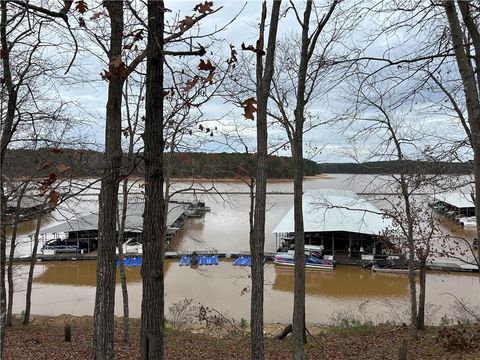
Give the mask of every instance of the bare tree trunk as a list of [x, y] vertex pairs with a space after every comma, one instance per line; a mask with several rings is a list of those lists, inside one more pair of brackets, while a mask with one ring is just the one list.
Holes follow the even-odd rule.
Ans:
[[142, 359], [163, 359], [164, 353], [164, 279], [165, 225], [164, 182], [163, 153], [165, 147], [163, 135], [164, 126], [163, 109], [163, 75], [164, 57], [163, 53], [164, 33], [164, 1], [148, 0], [148, 27], [149, 31], [147, 47], [148, 51], [147, 60], [146, 89], [146, 107], [144, 141], [145, 147], [144, 155], [145, 167], [145, 204], [143, 230], [143, 262], [141, 271], [143, 280], [142, 287], [141, 326], [141, 349]]
[[0, 357], [3, 356], [5, 332], [6, 320], [6, 290], [5, 277], [6, 273], [5, 269], [6, 257], [6, 233], [5, 229], [6, 223], [6, 212], [7, 200], [5, 195], [3, 166], [7, 147], [11, 140], [14, 130], [13, 126], [17, 102], [17, 92], [13, 84], [11, 71], [9, 54], [10, 46], [7, 36], [7, 1], [0, 1], [0, 9], [1, 13], [0, 20], [0, 45], [2, 49], [2, 64], [3, 66], [2, 81], [7, 91], [8, 98], [7, 105], [7, 110], [2, 125], [0, 143], [0, 183], [1, 187], [0, 200]]
[[13, 272], [13, 268], [14, 256], [16, 245], [16, 238], [18, 230], [18, 226], [20, 222], [20, 218], [17, 212], [21, 210], [21, 203], [26, 190], [29, 183], [29, 181], [26, 181], [20, 190], [20, 192], [18, 195], [16, 207], [17, 211], [14, 222], [10, 244], [9, 262], [7, 270], [8, 285], [9, 289], [8, 294], [8, 305], [6, 323], [7, 327], [12, 325], [12, 317], [13, 301], [14, 291]]
[[[125, 269], [124, 262], [123, 245], [123, 241], [126, 218], [127, 209], [128, 203], [128, 178], [123, 180], [122, 199], [122, 207], [121, 211], [120, 222], [117, 245], [118, 251], [119, 268], [121, 284], [123, 305], [123, 342], [129, 342], [129, 315], [128, 292]], [[129, 155], [132, 148], [134, 147], [129, 147]]]
[[408, 276], [410, 292], [410, 316], [411, 320], [410, 329], [410, 334], [413, 338], [417, 338], [417, 301], [416, 290], [415, 267], [415, 252], [413, 238], [409, 237], [408, 242], [408, 252], [409, 256], [408, 261], [408, 269], [409, 271]]
[[0, 180], [1, 184], [0, 213], [1, 217], [0, 222], [0, 357], [3, 357], [4, 344], [6, 323], [6, 294], [5, 273], [6, 251], [6, 233], [5, 229], [6, 207], [6, 198], [4, 193], [3, 180], [3, 173]]
[[295, 238], [294, 299], [293, 322], [293, 357], [295, 360], [304, 359], [304, 344], [306, 339], [305, 330], [305, 251], [304, 247], [305, 243], [304, 234], [303, 211], [302, 201], [303, 197], [303, 138], [306, 76], [308, 63], [309, 37], [309, 24], [312, 7], [312, 0], [307, 1], [303, 20], [301, 53], [298, 76], [298, 84], [296, 108], [294, 112], [295, 116], [295, 131], [293, 136], [292, 149], [292, 155], [294, 163], [294, 222]]
[[26, 296], [26, 304], [24, 316], [23, 321], [23, 325], [27, 325], [29, 324], [31, 308], [31, 296], [33, 281], [34, 270], [36, 261], [36, 257], [38, 249], [39, 238], [39, 234], [41, 226], [43, 214], [43, 209], [45, 205], [43, 205], [41, 210], [42, 210], [38, 216], [33, 242], [34, 241], [33, 249], [31, 256], [29, 271], [27, 283]]
[[295, 263], [294, 276], [295, 280], [294, 289], [293, 335], [293, 347], [294, 359], [304, 359], [305, 329], [305, 253], [304, 248], [305, 244], [304, 235], [303, 212], [302, 200], [303, 198], [303, 147], [301, 141], [296, 138], [294, 141], [295, 146], [292, 147], [295, 171], [294, 176], [294, 202], [295, 256]]
[[[475, 203], [477, 226], [477, 239], [480, 239], [480, 101], [478, 91], [478, 84], [476, 82], [475, 72], [470, 63], [466, 53], [464, 41], [469, 37], [464, 34], [458, 17], [455, 2], [448, 0], [444, 0], [443, 4], [445, 9], [450, 29], [453, 46], [457, 64], [462, 81], [465, 98], [469, 124], [472, 136], [472, 145], [474, 156], [473, 169], [475, 184]], [[480, 39], [478, 27], [471, 21], [469, 13], [469, 3], [458, 1], [458, 5], [461, 9], [465, 25], [471, 39], [473, 40], [475, 49], [480, 49]], [[475, 59], [478, 66], [480, 62], [480, 54], [476, 53]], [[480, 261], [480, 247], [478, 247], [478, 258]]]
[[116, 222], [118, 209], [119, 170], [121, 165], [122, 153], [121, 143], [122, 97], [123, 79], [119, 73], [116, 60], [121, 59], [124, 21], [123, 23], [123, 2], [111, 0], [103, 2], [109, 14], [111, 24], [110, 45], [110, 59], [109, 72], [113, 75], [109, 81], [106, 115], [104, 170], [99, 198], [99, 230], [95, 305], [94, 314], [93, 343], [92, 359], [107, 360], [114, 358], [114, 314], [115, 292], [115, 251], [117, 240]]
[[416, 326], [418, 330], [425, 330], [425, 311], [426, 289], [426, 259], [424, 260], [422, 259], [420, 266], [420, 271], [419, 275], [420, 279], [419, 298], [418, 307], [417, 322]]
[[[264, 360], [263, 314], [264, 296], [264, 268], [263, 259], [264, 255], [265, 235], [266, 189], [267, 183], [266, 164], [268, 147], [267, 122], [267, 105], [274, 68], [274, 59], [276, 38], [281, 1], [273, 1], [265, 64], [263, 65], [263, 54], [257, 53], [257, 126], [257, 147], [256, 164], [254, 223], [253, 235], [250, 239], [250, 250], [252, 259], [251, 274], [252, 285], [251, 302], [251, 359]], [[264, 46], [264, 32], [267, 9], [265, 0], [263, 4], [259, 38], [256, 47], [263, 50]]]
[[14, 254], [16, 246], [16, 236], [18, 229], [18, 220], [15, 220], [12, 232], [10, 243], [10, 247], [9, 260], [7, 270], [8, 292], [7, 310], [6, 319], [6, 326], [12, 326], [12, 315], [13, 303], [14, 291], [13, 270]]

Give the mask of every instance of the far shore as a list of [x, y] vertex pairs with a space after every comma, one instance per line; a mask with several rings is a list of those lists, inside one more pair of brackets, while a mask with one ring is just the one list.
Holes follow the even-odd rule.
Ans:
[[[174, 178], [168, 179], [172, 182], [192, 182], [193, 180], [196, 182], [230, 182], [235, 183], [249, 181], [250, 179], [246, 177], [215, 178], [201, 177], [187, 177], [183, 178]], [[304, 180], [308, 181], [312, 180], [325, 179], [335, 179], [334, 174], [318, 174], [316, 175], [310, 175], [304, 176]], [[100, 178], [82, 176], [67, 178], [58, 177], [59, 180], [100, 180]], [[284, 183], [293, 182], [294, 178], [268, 178], [267, 181], [273, 183]], [[141, 181], [145, 178], [136, 175], [132, 175], [127, 178], [131, 181]], [[15, 180], [22, 180], [24, 177], [16, 177]], [[36, 179], [43, 179], [44, 177], [40, 176]], [[29, 177], [28, 180], [32, 180]]]

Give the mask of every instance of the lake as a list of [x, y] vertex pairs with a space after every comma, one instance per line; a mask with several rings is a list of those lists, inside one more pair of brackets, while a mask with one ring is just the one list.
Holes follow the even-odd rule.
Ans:
[[[306, 271], [306, 290], [307, 322], [326, 324], [341, 317], [354, 316], [360, 320], [408, 322], [408, 283], [406, 275], [381, 274], [360, 267], [338, 266], [332, 271], [326, 270]], [[196, 199], [204, 201], [211, 209], [203, 219], [190, 219], [169, 246], [174, 250], [249, 251], [248, 220], [249, 199], [247, 186], [237, 181], [214, 182], [215, 189], [222, 194], [205, 195], [199, 190], [195, 191]], [[194, 269], [179, 266], [178, 261], [168, 260], [165, 267], [166, 308], [183, 299], [190, 298], [195, 302], [211, 307], [238, 320], [242, 318], [249, 319], [250, 309], [250, 268], [234, 266], [231, 260], [221, 260], [219, 266], [210, 266]], [[96, 265], [94, 261], [41, 262], [36, 265], [32, 305], [32, 314], [56, 315], [66, 313], [76, 315], [92, 315], [95, 295], [95, 273]], [[480, 288], [478, 276], [467, 274], [428, 273], [427, 280], [428, 321], [437, 324], [444, 315], [456, 317], [458, 307], [452, 294], [470, 304], [480, 306]], [[265, 321], [286, 323], [291, 321], [293, 306], [293, 269], [275, 267], [271, 262], [265, 265]], [[272, 230], [293, 204], [293, 184], [290, 180], [269, 182], [267, 201], [265, 251], [275, 252], [276, 244]], [[385, 186], [385, 178], [369, 176], [332, 175], [304, 180], [304, 190], [324, 188], [347, 189], [359, 192], [372, 192]], [[86, 214], [97, 209], [96, 189], [92, 189], [89, 194], [59, 207], [45, 223], [44, 227], [53, 225], [76, 213]], [[141, 302], [141, 279], [139, 268], [129, 268], [127, 273], [131, 316], [139, 318]], [[14, 312], [19, 313], [24, 309], [24, 294], [27, 265], [16, 265], [16, 290]], [[19, 255], [28, 254], [30, 247], [27, 235], [33, 231], [33, 225], [27, 223], [22, 226], [23, 241], [18, 250]], [[116, 314], [120, 316], [122, 312], [120, 285], [116, 287]], [[177, 196], [176, 200], [192, 200], [194, 195], [190, 193]], [[179, 188], [189, 185], [186, 181], [174, 185]], [[204, 182], [202, 186], [209, 187], [212, 183]]]

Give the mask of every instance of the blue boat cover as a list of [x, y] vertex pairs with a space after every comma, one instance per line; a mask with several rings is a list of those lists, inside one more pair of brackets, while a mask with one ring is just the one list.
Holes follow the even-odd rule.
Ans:
[[[140, 267], [142, 264], [143, 257], [127, 257], [125, 258], [124, 259], [124, 266], [127, 267]], [[116, 266], [119, 266], [119, 259], [117, 259], [116, 262]]]
[[251, 257], [249, 256], [240, 256], [234, 261], [233, 265], [236, 266], [251, 266]]
[[186, 266], [190, 265], [190, 257], [186, 256], [182, 256], [184, 257], [181, 257], [179, 262], [180, 266]]
[[[212, 255], [214, 256], [199, 256], [198, 259], [198, 265], [218, 265], [219, 263], [219, 259], [217, 255]], [[179, 263], [180, 266], [189, 266], [191, 261], [191, 257], [189, 256], [184, 256], [180, 258]]]

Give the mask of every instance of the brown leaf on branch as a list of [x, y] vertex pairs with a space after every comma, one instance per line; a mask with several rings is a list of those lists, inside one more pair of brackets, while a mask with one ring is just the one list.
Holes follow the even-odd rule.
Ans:
[[90, 20], [96, 20], [100, 18], [103, 14], [101, 11], [97, 11], [99, 12], [94, 12], [92, 16], [91, 15]]
[[207, 77], [203, 80], [204, 85], [205, 84], [209, 82], [211, 84], [213, 83], [214, 73], [213, 71], [209, 73]]
[[185, 85], [182, 89], [183, 90], [188, 92], [189, 91], [195, 87], [199, 80], [199, 78], [200, 77], [196, 76], [189, 81], [187, 81]]
[[104, 73], [100, 73], [100, 74], [102, 78], [102, 80], [109, 81], [113, 77], [111, 73], [110, 72], [105, 70]]
[[76, 10], [82, 14], [83, 14], [88, 10], [88, 6], [84, 0], [78, 0], [80, 1], [76, 1]]
[[246, 46], [243, 42], [241, 45], [242, 50], [249, 51], [251, 51], [257, 54], [262, 56], [265, 55], [265, 51], [261, 49], [257, 48], [256, 48], [252, 45], [250, 45]]
[[197, 11], [201, 14], [212, 12], [214, 10], [210, 7], [214, 6], [212, 1], [205, 1], [204, 3], [200, 3], [195, 6], [193, 10], [196, 11]]
[[60, 195], [58, 192], [54, 191], [51, 192], [50, 193], [48, 199], [49, 206], [52, 208], [55, 208], [58, 203], [60, 196]]
[[202, 59], [200, 59], [200, 62], [198, 66], [198, 70], [208, 71], [212, 71], [211, 72], [215, 70], [215, 66], [212, 64], [210, 60], [206, 60], [208, 61], [206, 62]]
[[256, 112], [257, 108], [253, 105], [257, 104], [257, 100], [256, 102], [255, 98], [252, 97], [245, 100], [241, 103], [241, 105], [244, 109], [244, 117], [248, 119], [254, 120], [254, 112]]
[[168, 96], [173, 97], [175, 95], [175, 91], [173, 87], [170, 89], [164, 89], [163, 94], [164, 97], [170, 97]]
[[144, 39], [144, 34], [143, 36], [144, 31], [145, 30], [141, 29], [139, 30], [135, 32], [135, 31], [131, 33], [131, 37], [132, 35], [134, 39], [134, 42], [137, 41]]
[[131, 128], [129, 127], [125, 127], [127, 128], [122, 129], [122, 132], [125, 138], [127, 138], [131, 132]]
[[184, 20], [179, 21], [177, 26], [183, 31], [184, 30], [186, 30], [193, 26], [194, 22], [195, 24], [195, 20], [194, 18], [190, 16], [186, 16]]
[[40, 185], [39, 189], [41, 193], [39, 194], [41, 195], [45, 194], [45, 193], [53, 183], [57, 180], [57, 176], [55, 173], [51, 173], [47, 178], [40, 181], [39, 180], [39, 185]]
[[234, 46], [235, 45], [230, 44], [231, 54], [230, 59], [227, 60], [227, 63], [230, 65], [235, 65], [233, 64], [237, 63], [237, 52]]

